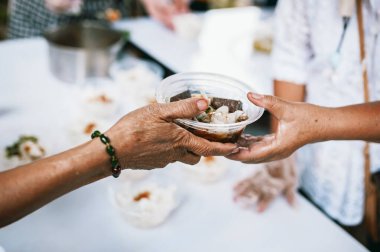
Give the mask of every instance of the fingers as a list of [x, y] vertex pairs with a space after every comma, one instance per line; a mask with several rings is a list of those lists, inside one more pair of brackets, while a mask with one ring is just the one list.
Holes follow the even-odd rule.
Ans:
[[234, 152], [239, 151], [239, 150], [236, 144], [228, 143], [225, 144], [216, 142], [211, 142], [202, 138], [196, 136], [190, 133], [188, 133], [187, 137], [188, 139], [183, 144], [186, 149], [192, 152], [197, 155], [202, 156], [225, 156], [229, 155]]
[[286, 190], [285, 190], [284, 194], [286, 199], [289, 204], [289, 205], [294, 206], [296, 205], [296, 192], [294, 188], [290, 188]]
[[271, 197], [264, 197], [260, 198], [258, 202], [257, 203], [257, 211], [260, 213], [264, 212], [268, 207], [274, 200], [276, 198], [273, 196], [269, 196]]
[[47, 9], [55, 13], [62, 13], [66, 11], [72, 7], [72, 3], [69, 1], [59, 1], [45, 0], [45, 5]]
[[258, 199], [259, 199], [259, 191], [255, 189], [255, 185], [256, 184], [252, 183], [251, 178], [249, 178], [242, 181], [235, 186], [234, 191], [234, 201], [246, 208], [250, 207], [257, 203]]
[[146, 9], [150, 16], [157, 20], [161, 22], [166, 26], [171, 29], [173, 28], [172, 19], [173, 15], [176, 13], [175, 6], [161, 1], [153, 0], [143, 0], [144, 5]]
[[234, 191], [236, 195], [240, 195], [244, 194], [251, 185], [251, 183], [250, 179], [246, 179], [240, 182], [234, 187]]
[[258, 195], [249, 195], [251, 196], [245, 195], [247, 196], [236, 196], [234, 200], [237, 203], [244, 208], [253, 208], [256, 203], [257, 203], [258, 199]]
[[276, 183], [277, 182], [273, 183], [272, 179], [269, 175], [265, 169], [260, 171], [259, 171], [252, 176], [242, 181], [235, 186], [234, 191], [235, 195], [233, 200], [246, 207], [253, 207], [256, 203], [256, 208], [258, 212], [263, 212], [276, 197], [280, 194], [279, 187]]
[[248, 148], [249, 146], [255, 142], [257, 142], [262, 140], [262, 137], [257, 137], [246, 134], [244, 134], [239, 138], [237, 143], [239, 147], [244, 147]]
[[162, 5], [164, 6], [160, 6], [157, 8], [155, 17], [160, 21], [167, 27], [171, 29], [175, 28], [174, 27], [172, 20], [173, 20], [173, 15], [175, 14], [175, 10], [174, 6], [168, 5]]
[[208, 105], [208, 101], [202, 98], [191, 98], [179, 101], [165, 104], [159, 104], [160, 111], [164, 120], [171, 120], [183, 118], [191, 118], [196, 116], [200, 113], [207, 109]]
[[201, 157], [192, 153], [188, 152], [183, 156], [183, 157], [178, 160], [179, 161], [186, 164], [193, 165], [197, 164], [200, 160]]
[[274, 96], [264, 95], [257, 94], [250, 92], [247, 96], [250, 101], [254, 104], [260, 107], [264, 108], [270, 112], [275, 118], [280, 119], [281, 119], [282, 116], [284, 111], [288, 105], [288, 103]]
[[238, 152], [227, 156], [227, 158], [232, 160], [239, 161], [247, 163], [258, 163], [270, 161], [276, 156], [275, 136], [272, 134], [250, 140], [248, 148], [242, 149]]

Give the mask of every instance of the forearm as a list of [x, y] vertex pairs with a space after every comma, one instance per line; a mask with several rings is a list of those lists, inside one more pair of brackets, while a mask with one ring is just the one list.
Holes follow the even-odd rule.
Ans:
[[319, 111], [315, 112], [311, 119], [314, 123], [316, 127], [314, 129], [315, 132], [312, 140], [313, 142], [331, 140], [362, 140], [374, 142], [380, 142], [380, 102], [373, 102], [371, 103], [354, 105], [336, 108], [323, 108], [319, 107]]
[[14, 169], [0, 173], [0, 200], [1, 204], [0, 211], [0, 226], [4, 226], [11, 223], [32, 212], [60, 196], [80, 187], [110, 175], [110, 168], [108, 162], [108, 157], [104, 149], [104, 145], [97, 138], [78, 147], [57, 155]]

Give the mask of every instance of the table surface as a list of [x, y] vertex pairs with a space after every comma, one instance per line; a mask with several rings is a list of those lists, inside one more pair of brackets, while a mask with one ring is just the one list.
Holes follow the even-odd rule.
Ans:
[[[129, 30], [131, 35], [130, 39], [132, 43], [175, 73], [193, 71], [210, 72], [222, 74], [241, 80], [256, 91], [265, 94], [273, 94], [271, 71], [270, 56], [262, 53], [254, 53], [252, 47], [252, 41], [248, 45], [248, 49], [245, 41], [248, 39], [243, 37], [239, 40], [234, 38], [227, 38], [228, 34], [232, 34], [235, 27], [231, 27], [227, 31], [227, 24], [212, 25], [204, 32], [204, 36], [201, 32], [202, 43], [196, 40], [182, 38], [178, 36], [170, 30], [166, 29], [163, 25], [148, 18], [140, 18], [132, 20], [124, 20], [115, 24], [116, 29]], [[221, 39], [230, 41], [216, 51], [212, 51], [215, 45], [220, 44]], [[217, 16], [218, 12], [216, 15], [206, 15], [204, 19], [211, 17]], [[244, 23], [244, 19], [240, 22]]]
[[[229, 162], [230, 168], [224, 179], [214, 184], [201, 184], [186, 177], [180, 164], [173, 164], [165, 169], [151, 171], [149, 179], [177, 185], [183, 193], [183, 202], [170, 218], [162, 225], [153, 229], [136, 229], [127, 224], [110, 202], [108, 188], [117, 182], [113, 179], [108, 178], [79, 189], [60, 198], [15, 223], [0, 230], [0, 244], [7, 251], [137, 251], [210, 251], [319, 251], [330, 252], [345, 251], [367, 251], [366, 249], [302, 197], [297, 194], [297, 206], [291, 209], [283, 199], [279, 199], [263, 214], [241, 208], [232, 202], [232, 187], [240, 179], [260, 167], [255, 165], [246, 165], [235, 162]], [[0, 74], [1, 78], [0, 107], [0, 131], [1, 135], [0, 144], [1, 149], [23, 133], [35, 134], [49, 140], [52, 153], [71, 147], [61, 132], [67, 127], [66, 117], [70, 110], [70, 98], [75, 92], [75, 87], [56, 80], [49, 72], [48, 65], [47, 44], [42, 38], [0, 42]], [[180, 70], [173, 61], [169, 67], [176, 71]], [[157, 26], [154, 22], [145, 20], [146, 25], [151, 24], [153, 28]], [[132, 21], [130, 27], [137, 22]]]

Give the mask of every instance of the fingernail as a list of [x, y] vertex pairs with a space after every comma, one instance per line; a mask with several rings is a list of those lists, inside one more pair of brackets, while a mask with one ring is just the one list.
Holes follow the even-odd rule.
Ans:
[[239, 146], [238, 148], [234, 149], [231, 153], [231, 154], [235, 154], [239, 152], [240, 150]]
[[254, 99], [262, 99], [264, 96], [263, 95], [251, 92], [248, 94], [248, 95], [252, 97]]
[[208, 105], [207, 101], [203, 99], [201, 99], [197, 101], [197, 106], [199, 110], [203, 110], [202, 111], [207, 109]]

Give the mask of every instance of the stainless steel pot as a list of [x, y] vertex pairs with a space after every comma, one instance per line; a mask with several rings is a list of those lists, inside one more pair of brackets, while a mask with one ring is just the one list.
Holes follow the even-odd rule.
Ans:
[[79, 23], [71, 24], [49, 29], [44, 34], [49, 44], [49, 60], [50, 68], [54, 76], [65, 82], [72, 83], [83, 83], [87, 77], [104, 77], [108, 75], [108, 71], [111, 64], [115, 59], [118, 52], [122, 47], [125, 41], [124, 37], [122, 32], [116, 31], [103, 24], [92, 21], [87, 21]]

